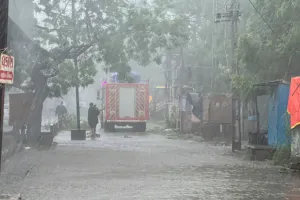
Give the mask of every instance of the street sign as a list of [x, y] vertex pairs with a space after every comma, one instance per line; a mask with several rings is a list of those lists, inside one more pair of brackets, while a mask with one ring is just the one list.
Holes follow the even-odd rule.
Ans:
[[13, 84], [14, 76], [14, 57], [9, 55], [3, 54], [1, 54], [0, 67], [0, 83], [3, 84]]

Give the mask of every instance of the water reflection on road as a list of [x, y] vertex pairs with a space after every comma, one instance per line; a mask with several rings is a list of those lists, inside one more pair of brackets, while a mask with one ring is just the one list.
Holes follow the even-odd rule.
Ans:
[[[278, 168], [267, 164], [263, 162], [251, 162], [232, 156], [225, 154], [230, 152], [230, 148], [207, 145], [208, 144], [190, 141], [176, 140], [171, 140], [159, 135], [147, 134], [140, 136], [126, 133], [102, 134], [101, 139], [94, 141], [83, 141], [85, 142], [70, 141], [68, 134], [58, 136], [57, 139], [61, 146], [70, 146], [78, 148], [109, 148], [113, 150], [124, 151], [131, 151], [151, 153], [154, 158], [148, 159], [148, 165], [142, 173], [157, 174], [156, 180], [158, 184], [155, 193], [158, 194], [163, 188], [171, 193], [168, 198], [173, 199], [204, 199], [204, 197], [211, 199], [283, 199], [292, 193], [293, 184], [300, 183], [297, 178], [289, 175], [279, 173]], [[166, 196], [165, 191], [160, 196]], [[143, 194], [146, 196], [151, 194]], [[140, 173], [136, 171], [133, 173]]]
[[[300, 183], [298, 174], [280, 174], [278, 168], [263, 162], [252, 162], [244, 160], [230, 153], [230, 147], [216, 146], [191, 141], [171, 139], [161, 135], [148, 133], [144, 134], [122, 133], [101, 133], [101, 138], [94, 141], [90, 140], [82, 141], [71, 141], [69, 132], [59, 134], [56, 138], [58, 145], [57, 149], [44, 153], [40, 162], [26, 179], [15, 187], [22, 191], [28, 199], [42, 199], [58, 199], [84, 199], [120, 199], [124, 200], [141, 199], [231, 199], [260, 199], [265, 200], [300, 199], [298, 196]], [[2, 187], [9, 189], [9, 184]]]

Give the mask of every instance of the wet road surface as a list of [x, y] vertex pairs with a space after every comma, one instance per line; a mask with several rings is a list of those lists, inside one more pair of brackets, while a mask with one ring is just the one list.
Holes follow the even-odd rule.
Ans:
[[[200, 199], [248, 199], [277, 200], [296, 194], [300, 184], [297, 175], [284, 174], [278, 173], [278, 168], [262, 162], [250, 162], [232, 155], [229, 147], [215, 146], [191, 141], [171, 139], [161, 135], [155, 134], [110, 133], [102, 134], [100, 139], [83, 141], [70, 141], [70, 132], [60, 133], [56, 138], [58, 145], [56, 149], [48, 151], [27, 150], [16, 155], [4, 164], [4, 169], [0, 181], [0, 189], [2, 193], [21, 193], [25, 199], [36, 200], [53, 200], [57, 199], [66, 200], [84, 199], [91, 200], [141, 200], [172, 199], [176, 200], [189, 199], [193, 200]], [[294, 196], [294, 200], [300, 198]]]

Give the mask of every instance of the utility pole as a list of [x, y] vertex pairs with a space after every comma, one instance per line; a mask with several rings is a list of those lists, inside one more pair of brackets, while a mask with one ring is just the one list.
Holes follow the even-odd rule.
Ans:
[[[183, 75], [184, 73], [184, 69], [185, 65], [184, 60], [184, 56], [183, 47], [181, 47], [180, 50], [181, 63], [179, 73], [180, 71], [180, 75], [178, 76], [182, 77], [180, 79], [180, 99], [181, 101], [183, 97], [182, 93], [183, 89], [183, 84], [184, 84], [183, 82], [185, 78]], [[179, 113], [179, 118], [180, 122], [179, 124], [180, 132], [183, 132], [184, 128], [183, 130], [184, 123], [183, 112], [181, 109]], [[180, 101], [180, 105], [182, 106], [182, 104]]]
[[[214, 25], [212, 29], [212, 35], [211, 50], [212, 58], [211, 62], [212, 62], [213, 73], [211, 73], [211, 82], [210, 84], [211, 90], [214, 89], [214, 85], [215, 79], [213, 75], [214, 75], [215, 70], [217, 66], [216, 65], [215, 47], [216, 41], [215, 43], [216, 33], [216, 25]], [[213, 5], [212, 8], [213, 6], [213, 16], [217, 13], [216, 11], [218, 7], [217, 2], [218, 4], [218, 0], [214, 0], [212, 1]]]
[[[7, 48], [7, 42], [8, 24], [8, 20], [9, 0], [0, 0], [0, 31], [1, 29], [0, 38], [0, 50], [2, 54]], [[3, 122], [4, 104], [5, 90], [5, 86], [4, 84], [0, 84], [0, 170], [1, 172], [2, 158], [2, 150], [3, 132]]]
[[167, 49], [169, 50], [166, 50], [166, 60], [165, 77], [166, 81], [165, 86], [165, 100], [166, 104], [165, 111], [165, 119], [168, 120], [169, 120], [169, 110], [168, 106], [170, 101], [171, 94], [170, 89], [171, 91], [172, 79], [172, 54], [171, 49]]
[[168, 50], [168, 55], [167, 70], [168, 84], [167, 82], [168, 90], [168, 102], [172, 101], [171, 100], [171, 96], [172, 82], [173, 77], [171, 76], [173, 76], [172, 71], [172, 61], [173, 59], [172, 50]]
[[[77, 129], [80, 130], [80, 112], [79, 95], [79, 79], [78, 62], [77, 55], [75, 52], [73, 60], [75, 69], [75, 74], [76, 84], [75, 88], [76, 94], [76, 107], [77, 125]], [[76, 20], [76, 19], [75, 0], [72, 0], [72, 10], [73, 28], [73, 45], [75, 46], [77, 45]]]
[[[238, 62], [235, 53], [237, 45], [237, 38], [238, 24], [239, 18], [241, 15], [240, 10], [239, 12], [240, 7], [239, 0], [231, 0], [230, 2], [227, 0], [224, 4], [225, 11], [223, 12], [217, 12], [216, 15], [216, 23], [221, 22], [230, 22], [231, 24], [231, 67], [232, 75], [237, 74], [235, 75], [239, 75], [239, 71]], [[239, 150], [241, 149], [241, 129], [240, 110], [241, 106], [239, 93], [238, 95], [234, 93], [232, 85], [231, 84], [232, 96], [232, 131], [233, 129], [232, 137], [232, 151]], [[220, 4], [221, 0], [216, 0], [218, 5]]]

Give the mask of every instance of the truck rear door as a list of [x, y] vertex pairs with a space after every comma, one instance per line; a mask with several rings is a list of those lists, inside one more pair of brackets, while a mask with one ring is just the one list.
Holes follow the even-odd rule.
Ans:
[[135, 114], [136, 96], [136, 88], [134, 87], [120, 87], [119, 92], [119, 97], [120, 95], [119, 102], [119, 118], [124, 119], [133, 119], [135, 118]]
[[148, 84], [124, 83], [118, 83], [114, 84], [106, 84], [106, 108], [107, 106], [106, 113], [106, 120], [111, 121], [145, 121], [149, 119], [149, 101]]

